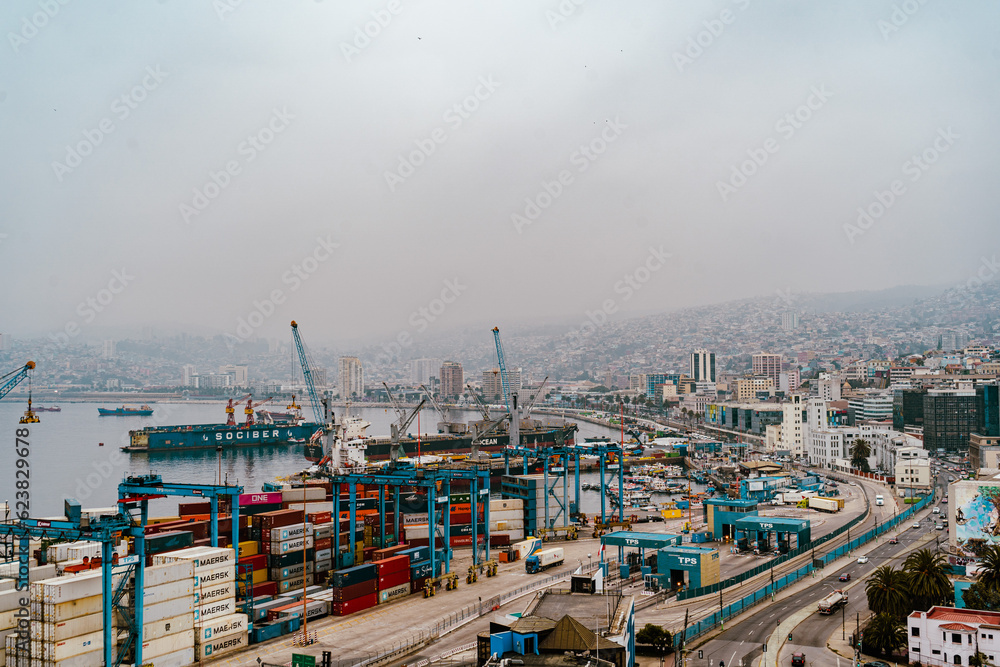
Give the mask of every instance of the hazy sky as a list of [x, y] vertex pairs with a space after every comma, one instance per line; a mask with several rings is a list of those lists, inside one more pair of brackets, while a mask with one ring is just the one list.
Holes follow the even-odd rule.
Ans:
[[418, 337], [473, 322], [578, 321], [600, 309], [617, 316], [784, 291], [840, 291], [965, 281], [981, 259], [999, 251], [997, 157], [1000, 153], [1000, 8], [991, 2], [857, 0], [853, 2], [510, 0], [503, 2], [170, 1], [75, 2], [7, 0], [0, 5], [4, 42], [0, 49], [0, 256], [6, 288], [0, 292], [0, 330], [21, 337], [67, 332], [78, 341], [119, 326], [286, 337], [288, 320], [300, 320], [314, 343], [377, 342], [403, 333]]

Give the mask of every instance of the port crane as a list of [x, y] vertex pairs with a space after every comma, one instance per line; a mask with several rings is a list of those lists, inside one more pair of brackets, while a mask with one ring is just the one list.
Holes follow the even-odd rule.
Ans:
[[488, 405], [483, 401], [470, 385], [465, 385], [473, 397], [477, 407], [482, 415], [484, 420], [488, 422], [492, 420]]
[[227, 416], [226, 426], [236, 426], [235, 415], [236, 405], [246, 400], [251, 399], [252, 395], [248, 394], [239, 399], [229, 398], [225, 409]]
[[255, 408], [262, 406], [273, 400], [273, 396], [261, 401], [253, 402], [252, 398], [248, 398], [244, 412], [246, 416], [245, 427], [249, 428], [255, 425], [254, 412]]
[[304, 345], [299, 334], [297, 321], [291, 321], [292, 334], [299, 359], [305, 384], [308, 392], [315, 421], [317, 424], [325, 426], [324, 410], [313, 380], [311, 368]]
[[29, 380], [29, 388], [28, 407], [24, 415], [20, 418], [19, 423], [39, 423], [39, 419], [32, 409], [31, 386], [31, 372], [36, 366], [35, 362], [29, 360], [23, 367], [16, 369], [5, 375], [0, 377], [0, 399], [7, 395], [14, 387], [26, 378]]
[[401, 449], [400, 439], [425, 403], [427, 399], [422, 399], [415, 409], [408, 413], [397, 401], [395, 397], [392, 393], [387, 383], [383, 382], [387, 395], [397, 414], [397, 421], [391, 424], [390, 429], [391, 442], [390, 449], [390, 460], [391, 464], [395, 464], [398, 460]]

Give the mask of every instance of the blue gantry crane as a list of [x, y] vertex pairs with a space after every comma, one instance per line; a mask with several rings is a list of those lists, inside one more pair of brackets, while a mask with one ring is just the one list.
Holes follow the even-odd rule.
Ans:
[[10, 391], [22, 381], [27, 378], [29, 379], [29, 390], [28, 407], [24, 415], [20, 420], [20, 423], [38, 423], [39, 420], [36, 414], [31, 409], [32, 402], [30, 388], [30, 373], [36, 366], [35, 362], [29, 361], [22, 367], [10, 372], [0, 378], [0, 399], [7, 395]]
[[512, 398], [509, 383], [509, 378], [507, 374], [506, 367], [505, 355], [498, 327], [493, 327], [493, 331], [498, 360], [501, 383], [504, 398], [507, 411], [513, 415], [511, 403]]
[[310, 399], [315, 421], [319, 425], [325, 424], [324, 410], [313, 380], [311, 367], [306, 352], [304, 345], [299, 334], [297, 322], [293, 320], [291, 323], [292, 333], [307, 390]]

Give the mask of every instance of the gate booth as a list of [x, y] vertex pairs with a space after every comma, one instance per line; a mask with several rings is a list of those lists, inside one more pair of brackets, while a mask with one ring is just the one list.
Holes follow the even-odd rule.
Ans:
[[[662, 548], [681, 544], [682, 536], [662, 533], [649, 533], [630, 531], [615, 531], [600, 538], [602, 547], [601, 554], [601, 563], [604, 564], [604, 547], [618, 546], [618, 560], [621, 578], [627, 578], [637, 571], [641, 571], [643, 575], [653, 574], [654, 567], [658, 568], [658, 559], [657, 554]], [[647, 549], [651, 553], [647, 556]]]
[[[734, 524], [736, 531], [737, 545], [741, 551], [750, 551], [760, 554], [764, 554], [775, 551], [782, 554], [806, 544], [810, 541], [810, 524], [808, 520], [783, 517], [769, 517], [753, 516], [737, 520]], [[791, 543], [794, 534], [794, 545]]]
[[720, 582], [720, 563], [718, 550], [691, 546], [670, 546], [660, 549], [657, 553], [658, 575], [661, 587], [676, 590], [688, 588], [699, 588]]
[[735, 541], [736, 533], [735, 522], [746, 517], [758, 515], [758, 501], [749, 499], [711, 498], [703, 500], [703, 512], [705, 523], [714, 540], [728, 542]]

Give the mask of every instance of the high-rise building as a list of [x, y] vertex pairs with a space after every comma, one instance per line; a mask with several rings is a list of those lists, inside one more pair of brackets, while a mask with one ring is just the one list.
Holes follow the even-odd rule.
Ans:
[[696, 383], [709, 382], [716, 383], [715, 353], [704, 349], [697, 349], [692, 352], [690, 356], [690, 376]]
[[782, 313], [781, 322], [782, 329], [785, 331], [795, 331], [799, 326], [799, 314], [793, 311], [787, 311]]
[[416, 384], [429, 384], [432, 377], [437, 377], [442, 363], [440, 359], [426, 358], [422, 358], [411, 361], [412, 381]]
[[923, 415], [923, 429], [924, 447], [931, 453], [942, 451], [950, 453], [967, 453], [971, 433], [975, 432], [979, 421], [979, 405], [976, 392], [971, 386], [948, 389], [929, 389], [924, 396]]
[[841, 400], [841, 390], [842, 386], [839, 375], [833, 374], [821, 373], [817, 381], [817, 394], [819, 398], [825, 401], [837, 401]]
[[[500, 401], [504, 400], [504, 395], [501, 376], [499, 368], [494, 368], [487, 371], [483, 371], [482, 390], [483, 395], [487, 401]], [[521, 368], [516, 369], [508, 369], [506, 375], [509, 391], [519, 393], [522, 387], [521, 374]]]
[[786, 371], [782, 371], [779, 375], [778, 389], [787, 394], [796, 391], [801, 383], [800, 372], [798, 369], [790, 369]]
[[451, 397], [460, 396], [464, 390], [464, 373], [461, 363], [450, 361], [444, 361], [439, 370], [441, 387], [440, 392], [443, 397]]
[[198, 386], [196, 379], [197, 373], [194, 365], [190, 364], [185, 364], [183, 367], [183, 386], [192, 387]]
[[768, 377], [772, 379], [776, 387], [778, 385], [781, 369], [782, 355], [778, 354], [764, 353], [752, 354], [752, 375], [757, 376]]
[[228, 375], [232, 378], [228, 386], [241, 387], [249, 387], [248, 376], [248, 366], [244, 365], [224, 365], [219, 367], [219, 374]]
[[771, 378], [765, 377], [753, 377], [749, 378], [741, 378], [737, 380], [734, 394], [737, 401], [746, 402], [757, 400], [757, 394], [760, 392], [770, 392], [774, 390], [775, 384]]
[[340, 398], [345, 399], [364, 396], [364, 377], [362, 363], [357, 357], [340, 357], [339, 362], [339, 382]]
[[108, 360], [115, 358], [117, 349], [116, 341], [108, 339], [103, 341], [103, 359]]

